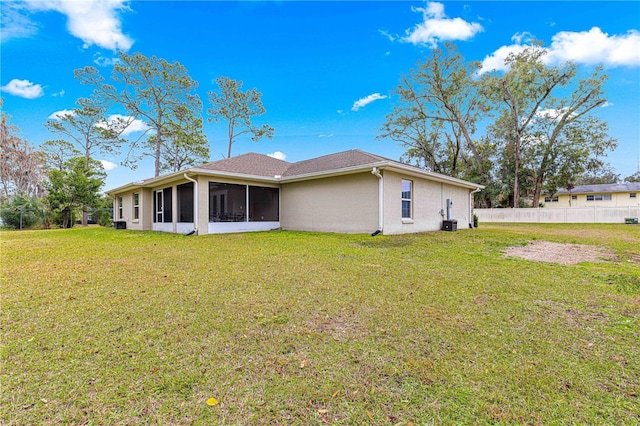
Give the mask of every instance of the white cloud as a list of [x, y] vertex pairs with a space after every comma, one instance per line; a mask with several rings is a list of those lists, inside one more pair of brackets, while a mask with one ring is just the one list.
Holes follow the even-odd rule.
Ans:
[[358, 100], [354, 103], [352, 108], [351, 109], [352, 111], [356, 111], [377, 100], [384, 99], [388, 97], [389, 96], [383, 95], [379, 93], [374, 93]]
[[388, 32], [389, 31], [383, 30], [379, 30], [379, 33], [385, 37], [390, 41], [392, 42], [396, 40], [398, 37], [397, 35], [393, 35]]
[[56, 97], [61, 96], [59, 97], [63, 97], [66, 92], [64, 91], [66, 90], [62, 90], [56, 93], [54, 93], [50, 96]]
[[48, 119], [55, 119], [60, 120], [66, 115], [75, 115], [75, 112], [72, 110], [65, 110], [67, 109], [64, 110], [56, 111], [49, 116]]
[[332, 133], [328, 133], [330, 134], [321, 134], [317, 136], [320, 138], [330, 138], [334, 137], [334, 134]]
[[34, 11], [56, 11], [63, 14], [67, 17], [67, 28], [71, 34], [83, 41], [86, 47], [93, 45], [112, 50], [128, 50], [134, 41], [122, 32], [119, 12], [129, 10], [126, 0], [89, 0], [77, 1], [55, 0], [28, 0], [29, 7]]
[[[597, 27], [593, 27], [589, 31], [573, 32], [564, 31], [553, 35], [551, 45], [546, 48], [547, 54], [542, 58], [545, 63], [551, 65], [559, 64], [569, 61], [579, 64], [589, 65], [604, 64], [612, 67], [619, 66], [640, 66], [640, 31], [632, 30], [623, 35], [614, 35], [610, 36]], [[505, 71], [506, 67], [504, 61], [510, 53], [517, 54], [529, 47], [533, 37], [527, 33], [513, 35], [514, 44], [501, 47], [483, 59], [480, 74], [494, 70]]]
[[526, 45], [514, 44], [515, 45], [502, 46], [492, 54], [487, 56], [482, 62], [481, 68], [478, 72], [478, 74], [494, 71], [506, 71], [505, 59], [511, 54], [517, 54], [523, 51], [530, 46]]
[[403, 41], [419, 45], [426, 45], [434, 47], [441, 41], [458, 40], [467, 40], [471, 38], [479, 32], [483, 31], [483, 27], [478, 23], [471, 23], [459, 18], [448, 18], [444, 12], [444, 4], [437, 2], [427, 2], [425, 8], [412, 7], [412, 11], [422, 13], [423, 17], [423, 21], [410, 30], [406, 30], [406, 36], [402, 38]]
[[114, 169], [118, 167], [117, 164], [114, 163], [106, 160], [99, 160], [102, 164], [105, 171], [109, 171]]
[[275, 152], [268, 154], [266, 154], [270, 157], [278, 159], [284, 161], [286, 160], [286, 155], [283, 153], [279, 151], [275, 151]]
[[6, 85], [0, 88], [4, 92], [6, 92], [12, 95], [28, 99], [34, 99], [40, 97], [44, 95], [44, 90], [40, 84], [35, 84], [27, 80], [13, 79]]
[[28, 13], [23, 4], [17, 2], [5, 1], [0, 9], [1, 13], [0, 20], [0, 41], [3, 42], [17, 38], [26, 38], [36, 34], [38, 27], [28, 18]]
[[632, 30], [622, 35], [609, 35], [597, 27], [593, 27], [589, 31], [577, 32], [562, 31], [553, 36], [549, 49], [548, 59], [549, 63], [560, 63], [568, 61], [584, 64], [598, 64], [602, 63], [612, 66], [640, 66], [640, 31]]

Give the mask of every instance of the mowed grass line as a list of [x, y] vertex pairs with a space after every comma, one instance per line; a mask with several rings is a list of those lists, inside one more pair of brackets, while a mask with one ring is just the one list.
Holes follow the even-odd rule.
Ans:
[[[395, 236], [379, 236], [276, 232], [192, 237], [97, 228], [2, 233], [2, 402], [0, 414], [3, 424], [447, 424], [640, 424], [640, 227], [619, 225], [484, 225], [476, 230]], [[616, 251], [618, 260], [567, 266], [502, 257], [504, 249], [534, 240], [602, 245]], [[206, 405], [213, 396], [219, 404]]]

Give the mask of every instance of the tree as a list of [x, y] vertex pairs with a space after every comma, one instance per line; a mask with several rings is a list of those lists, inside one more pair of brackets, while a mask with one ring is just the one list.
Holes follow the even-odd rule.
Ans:
[[[501, 127], [506, 133], [502, 139], [509, 144], [503, 152], [512, 155], [513, 169], [512, 207], [520, 206], [521, 188], [521, 169], [525, 168], [534, 186], [533, 195], [533, 205], [537, 207], [544, 184], [557, 166], [563, 164], [563, 159], [572, 157], [572, 148], [590, 151], [603, 151], [616, 146], [615, 140], [602, 136], [603, 122], [587, 115], [606, 102], [603, 92], [603, 84], [607, 77], [598, 67], [589, 78], [574, 81], [578, 71], [575, 65], [569, 62], [556, 67], [546, 66], [543, 60], [546, 50], [539, 44], [535, 44], [519, 53], [509, 55], [505, 61], [509, 70], [502, 75], [488, 74], [482, 80], [484, 94], [500, 109], [501, 119], [508, 124]], [[597, 130], [589, 133], [592, 126]]]
[[15, 126], [10, 124], [7, 116], [2, 112], [0, 120], [0, 179], [2, 187], [1, 197], [10, 202], [16, 196], [21, 194], [30, 197], [39, 197], [43, 195], [44, 189], [43, 183], [44, 179], [44, 156], [41, 152], [33, 150], [27, 141], [18, 137], [19, 129]]
[[[115, 118], [109, 122], [105, 117], [106, 113], [106, 106], [94, 103], [91, 99], [81, 98], [77, 101], [78, 107], [69, 112], [47, 120], [44, 125], [50, 132], [62, 136], [64, 141], [71, 143], [84, 157], [86, 166], [99, 153], [103, 155], [118, 155], [123, 141], [119, 137], [129, 124], [130, 120], [120, 117]], [[68, 145], [58, 142], [58, 152], [68, 150]]]
[[[182, 115], [179, 110], [176, 115], [177, 122], [171, 123], [167, 128], [166, 136], [161, 148], [161, 172], [174, 172], [189, 167], [205, 163], [209, 157], [209, 145], [205, 136], [202, 132], [202, 120], [198, 118], [194, 120], [190, 119], [188, 111], [185, 108]], [[155, 143], [155, 135], [148, 138], [150, 143]]]
[[640, 171], [638, 171], [633, 174], [624, 178], [624, 182], [632, 183], [636, 182], [640, 182]]
[[245, 134], [250, 134], [252, 141], [256, 142], [263, 137], [272, 138], [274, 133], [274, 128], [265, 123], [261, 127], [253, 126], [252, 121], [253, 117], [262, 115], [266, 112], [261, 100], [261, 93], [255, 88], [245, 91], [247, 92], [240, 91], [244, 82], [233, 80], [227, 77], [221, 76], [216, 81], [221, 92], [217, 93], [209, 91], [209, 100], [212, 107], [208, 109], [208, 113], [211, 117], [209, 122], [218, 122], [221, 120], [227, 121], [228, 149], [227, 159], [231, 157], [232, 145], [238, 136]]
[[[108, 121], [105, 117], [107, 107], [95, 102], [91, 99], [81, 98], [77, 101], [78, 107], [69, 112], [54, 118], [47, 119], [45, 126], [50, 132], [63, 136], [65, 140], [50, 142], [47, 147], [53, 149], [55, 154], [62, 154], [66, 151], [70, 153], [68, 142], [72, 145], [74, 149], [83, 155], [85, 162], [85, 167], [89, 168], [90, 162], [95, 159], [95, 154], [118, 154], [122, 143], [120, 136], [130, 123], [130, 119], [118, 117]], [[87, 227], [88, 221], [87, 205], [83, 209], [82, 225]], [[56, 165], [61, 166], [59, 158]]]
[[82, 153], [77, 149], [76, 149], [72, 143], [65, 140], [58, 139], [56, 140], [49, 140], [44, 142], [40, 147], [46, 158], [49, 169], [56, 169], [61, 171], [64, 170], [67, 161], [74, 157], [82, 156]]
[[452, 44], [446, 44], [445, 49], [434, 49], [428, 59], [401, 79], [401, 83], [395, 92], [401, 101], [387, 117], [382, 129], [382, 133], [378, 138], [389, 138], [404, 145], [407, 150], [403, 158], [406, 161], [416, 160], [418, 164], [436, 172], [457, 176], [461, 175], [466, 167], [473, 167], [481, 183], [488, 183], [489, 177], [486, 160], [482, 155], [473, 136], [476, 130], [476, 124], [488, 111], [483, 99], [478, 93], [473, 77], [480, 65], [473, 63], [468, 65]]
[[[502, 207], [513, 206], [514, 204], [513, 188], [516, 175], [516, 167], [514, 159], [515, 139], [511, 125], [510, 117], [504, 114], [496, 118], [496, 120], [487, 126], [486, 133], [486, 138], [494, 143], [496, 147], [493, 158], [493, 168], [495, 187], [496, 189], [492, 203]], [[520, 192], [528, 184], [526, 168], [518, 167], [518, 171], [517, 178], [519, 183], [524, 183], [525, 185], [519, 184]], [[520, 199], [517, 206], [521, 206], [521, 200]]]
[[607, 151], [615, 148], [617, 144], [616, 140], [608, 137], [608, 125], [597, 117], [585, 116], [580, 119], [568, 121], [564, 127], [556, 136], [553, 144], [549, 143], [548, 133], [543, 133], [535, 136], [548, 143], [534, 144], [533, 161], [539, 166], [533, 170], [532, 175], [536, 183], [534, 201], [539, 200], [541, 190], [549, 194], [555, 194], [558, 188], [567, 188], [574, 185], [587, 183], [586, 180], [590, 180], [596, 184], [599, 179], [604, 181], [600, 183], [615, 183], [619, 178], [604, 160]]
[[93, 221], [101, 226], [107, 227], [112, 225], [112, 221], [113, 199], [107, 195], [102, 195], [95, 203], [91, 212], [91, 216]]
[[103, 185], [106, 175], [100, 162], [90, 158], [88, 167], [84, 157], [75, 157], [67, 161], [63, 170], [53, 169], [48, 174], [49, 179], [46, 185], [48, 193], [46, 197], [50, 210], [59, 216], [59, 221], [64, 228], [71, 226], [72, 214], [73, 210], [82, 207], [95, 205], [100, 199], [99, 192]]
[[587, 161], [586, 162], [583, 173], [576, 178], [576, 185], [610, 184], [614, 184], [620, 181], [620, 175], [616, 173], [611, 165], [598, 158], [592, 158]]
[[[195, 90], [199, 84], [190, 77], [185, 67], [178, 62], [171, 63], [155, 56], [147, 57], [139, 53], [131, 55], [121, 52], [111, 74], [111, 79], [118, 87], [106, 83], [96, 67], [86, 67], [75, 71], [75, 76], [81, 83], [95, 86], [94, 95], [95, 100], [108, 107], [118, 104], [123, 106], [131, 118], [140, 119], [150, 126], [154, 133], [153, 143], [142, 146], [144, 155], [153, 155], [155, 162], [155, 177], [160, 175], [162, 160], [162, 149], [166, 135], [171, 132], [171, 125], [180, 122], [195, 126], [203, 122], [197, 120], [202, 110], [202, 104]], [[140, 147], [137, 140], [130, 144], [130, 153]], [[178, 120], [177, 115], [182, 115]]]

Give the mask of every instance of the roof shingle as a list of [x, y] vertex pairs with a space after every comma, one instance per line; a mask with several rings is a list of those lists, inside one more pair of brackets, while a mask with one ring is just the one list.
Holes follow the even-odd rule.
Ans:
[[323, 156], [291, 164], [287, 171], [282, 175], [289, 177], [341, 169], [379, 162], [388, 160], [385, 158], [358, 150], [350, 150], [342, 152]]
[[291, 163], [261, 154], [253, 153], [248, 153], [220, 160], [205, 164], [196, 168], [202, 169], [249, 175], [271, 177], [284, 174], [287, 169], [291, 166]]

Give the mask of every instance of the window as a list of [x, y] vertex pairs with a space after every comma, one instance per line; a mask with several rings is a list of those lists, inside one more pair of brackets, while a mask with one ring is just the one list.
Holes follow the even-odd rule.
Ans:
[[177, 186], [178, 214], [178, 222], [189, 223], [194, 221], [194, 184], [191, 182], [180, 185]]
[[123, 219], [123, 197], [119, 196], [121, 197], [118, 197], [118, 219]]
[[557, 202], [559, 201], [558, 196], [546, 196], [544, 199], [545, 202]]
[[172, 188], [165, 188], [155, 192], [154, 201], [154, 222], [159, 223], [172, 223]]
[[209, 182], [209, 222], [244, 222], [246, 215], [246, 191], [247, 185], [232, 184], [213, 182]]
[[612, 199], [612, 195], [610, 194], [591, 194], [586, 196], [587, 201], [611, 201]]
[[401, 195], [402, 205], [402, 219], [412, 219], [412, 181], [406, 180], [402, 180], [402, 191]]
[[249, 221], [257, 222], [264, 221], [279, 221], [279, 192], [278, 188], [251, 186], [249, 186]]
[[637, 194], [635, 193], [630, 193], [630, 198], [636, 198], [637, 196]]
[[572, 195], [571, 198], [573, 200], [577, 200], [577, 196], [576, 195]]
[[209, 182], [209, 222], [242, 222], [279, 221], [279, 189], [277, 188], [243, 185], [222, 183], [218, 182]]
[[139, 218], [139, 193], [134, 193], [133, 196], [133, 218], [134, 220], [138, 220]]

